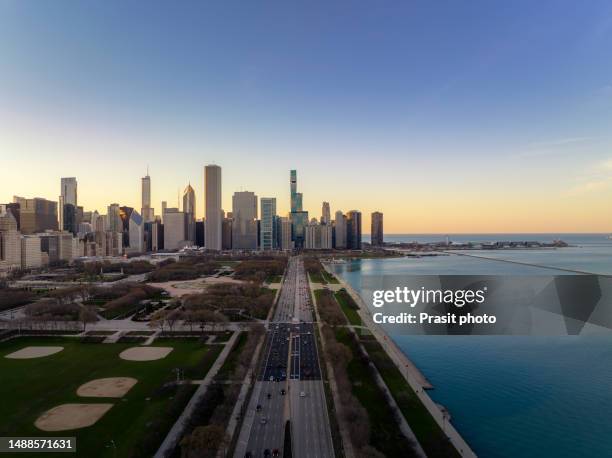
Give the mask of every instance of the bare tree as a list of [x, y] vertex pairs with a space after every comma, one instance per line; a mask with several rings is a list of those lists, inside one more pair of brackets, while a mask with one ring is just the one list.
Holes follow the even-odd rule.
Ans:
[[83, 332], [85, 332], [88, 323], [98, 322], [98, 317], [94, 307], [87, 306], [80, 309], [79, 315], [79, 319], [83, 325]]
[[167, 313], [166, 318], [166, 322], [172, 333], [173, 328], [177, 321], [183, 318], [183, 313], [179, 310], [175, 309]]

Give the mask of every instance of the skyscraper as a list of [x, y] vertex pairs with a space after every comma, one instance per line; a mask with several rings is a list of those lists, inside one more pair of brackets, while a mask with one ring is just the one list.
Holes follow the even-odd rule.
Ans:
[[322, 205], [322, 209], [321, 224], [325, 224], [326, 225], [331, 223], [330, 207], [329, 202], [323, 202]]
[[192, 214], [195, 220], [195, 211], [196, 207], [195, 196], [195, 192], [189, 183], [184, 191], [183, 196], [183, 212], [187, 213]]
[[297, 170], [290, 170], [290, 204], [291, 212], [300, 212], [303, 210], [302, 193], [297, 192]]
[[119, 233], [123, 233], [123, 223], [120, 214], [120, 208], [119, 204], [114, 203], [108, 206], [107, 213], [107, 230], [111, 232]]
[[190, 244], [190, 241], [187, 240], [188, 220], [188, 215], [174, 208], [168, 208], [166, 210], [164, 222], [164, 249], [169, 250], [174, 250], [182, 248]]
[[347, 248], [353, 250], [360, 250], [362, 247], [362, 238], [361, 215], [361, 211], [353, 210], [347, 213]]
[[222, 186], [221, 167], [214, 165], [207, 165], [205, 168], [205, 181], [204, 185], [205, 191], [205, 248], [212, 250], [221, 250], [222, 246], [222, 218], [223, 220], [221, 199], [222, 193]]
[[280, 247], [284, 251], [293, 249], [293, 243], [291, 239], [292, 229], [292, 225], [290, 219], [283, 216], [280, 220], [280, 229], [279, 233]]
[[371, 215], [371, 246], [381, 246], [384, 244], [383, 229], [383, 213], [379, 212], [373, 212]]
[[183, 198], [183, 211], [187, 216], [188, 221], [187, 234], [187, 240], [195, 243], [196, 239], [196, 235], [195, 216], [196, 207], [195, 192], [189, 183], [184, 191]]
[[257, 196], [252, 192], [244, 191], [234, 193], [232, 200], [233, 228], [232, 239], [232, 245], [233, 249], [257, 249], [257, 218], [258, 214], [257, 209]]
[[76, 224], [77, 190], [77, 181], [75, 177], [63, 177], [61, 180], [61, 187], [59, 199], [58, 213], [59, 219], [59, 230], [64, 230], [76, 233], [77, 229]]
[[334, 235], [335, 241], [334, 248], [339, 249], [347, 249], [347, 227], [346, 216], [339, 209], [335, 214], [334, 229]]
[[19, 203], [19, 218], [20, 222], [19, 226], [22, 233], [27, 234], [42, 232], [46, 230], [58, 230], [58, 217], [57, 202], [50, 201], [40, 198], [28, 199], [14, 195], [14, 203]]
[[290, 217], [292, 225], [292, 239], [296, 248], [302, 248], [304, 244], [305, 228], [308, 223], [308, 212], [302, 210], [302, 194], [297, 192], [297, 170], [290, 170], [290, 196], [291, 210]]
[[263, 250], [271, 250], [276, 248], [275, 226], [276, 206], [276, 198], [261, 198], [260, 201], [261, 214], [260, 233], [260, 248]]
[[145, 222], [149, 222], [153, 221], [154, 217], [154, 212], [151, 206], [151, 180], [147, 170], [147, 175], [141, 179], [141, 215]]
[[77, 181], [75, 177], [66, 177], [61, 179], [61, 195], [64, 199], [64, 204], [70, 204], [77, 208], [78, 203], [77, 200]]

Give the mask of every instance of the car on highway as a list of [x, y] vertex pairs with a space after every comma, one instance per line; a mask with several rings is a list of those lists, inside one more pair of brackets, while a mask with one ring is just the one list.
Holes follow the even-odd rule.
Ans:
[[280, 453], [278, 449], [274, 449], [272, 453], [273, 458], [274, 457], [276, 457], [280, 456]]
[[269, 449], [265, 449], [264, 452], [263, 456], [266, 457], [270, 457], [271, 455], [271, 453]]
[[267, 423], [267, 419], [264, 417], [263, 416], [260, 420], [260, 422], [263, 426], [264, 425]]
[[271, 393], [267, 393], [267, 398], [270, 399], [271, 399], [272, 396]]
[[281, 389], [280, 392], [281, 395], [285, 395], [286, 394], [286, 390], [285, 389]]
[[245, 454], [245, 458], [252, 458], [253, 456], [252, 452], [248, 451]]
[[300, 397], [306, 397], [306, 393], [303, 391], [300, 392]]
[[262, 407], [259, 403], [256, 407], [256, 411], [258, 412], [261, 411]]

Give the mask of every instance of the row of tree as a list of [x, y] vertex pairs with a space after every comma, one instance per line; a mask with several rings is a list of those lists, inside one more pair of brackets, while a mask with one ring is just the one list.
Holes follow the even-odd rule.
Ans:
[[337, 386], [337, 390], [345, 423], [348, 427], [352, 444], [357, 456], [371, 458], [385, 457], [380, 452], [370, 445], [370, 438], [371, 434], [369, 417], [366, 409], [352, 393], [352, 383], [349, 377], [348, 370], [349, 363], [353, 360], [354, 356], [350, 348], [337, 340], [333, 329], [327, 325], [322, 325], [322, 334], [326, 347], [326, 356], [332, 365]]
[[263, 326], [254, 326], [249, 333], [245, 334], [240, 338], [247, 338], [243, 345], [238, 339], [235, 348], [226, 361], [225, 366], [233, 363], [233, 368], [228, 372], [221, 371], [217, 377], [204, 398], [197, 407], [188, 427], [188, 432], [180, 442], [181, 458], [213, 458], [218, 456], [219, 451], [228, 446], [231, 439], [226, 435], [226, 428], [231, 416], [238, 398], [241, 387], [240, 383], [223, 383], [229, 381], [243, 381], [252, 362], [253, 355], [258, 344], [262, 339], [265, 333]]

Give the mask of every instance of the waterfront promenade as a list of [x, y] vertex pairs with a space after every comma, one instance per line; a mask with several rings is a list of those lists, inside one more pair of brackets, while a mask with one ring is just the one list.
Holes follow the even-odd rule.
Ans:
[[413, 390], [436, 422], [444, 432], [459, 454], [464, 457], [475, 458], [476, 454], [450, 422], [450, 416], [448, 412], [432, 400], [426, 390], [433, 388], [425, 377], [384, 331], [380, 326], [373, 322], [368, 306], [357, 292], [343, 279], [332, 272], [328, 265], [322, 263], [327, 272], [339, 280], [340, 284], [331, 289], [345, 288], [359, 307], [357, 311], [363, 323], [370, 331], [385, 350], [407, 382]]

